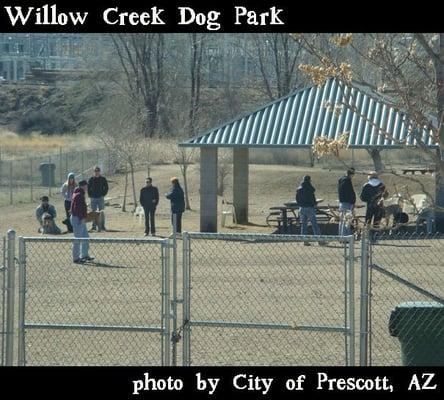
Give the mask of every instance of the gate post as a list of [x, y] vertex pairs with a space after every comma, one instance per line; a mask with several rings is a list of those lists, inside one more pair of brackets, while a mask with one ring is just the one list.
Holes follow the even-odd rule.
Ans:
[[360, 299], [360, 366], [368, 366], [368, 348], [369, 326], [369, 251], [369, 232], [365, 228], [362, 233], [361, 244], [361, 266]]
[[182, 322], [183, 330], [183, 359], [182, 366], [190, 366], [191, 362], [190, 355], [190, 336], [191, 334], [189, 320], [190, 322], [190, 267], [191, 269], [190, 260], [190, 255], [191, 251], [190, 246], [190, 240], [188, 232], [184, 232], [183, 235], [183, 303], [183, 324]]
[[170, 339], [171, 335], [170, 328], [170, 317], [171, 319], [170, 310], [170, 273], [169, 269], [170, 263], [170, 247], [169, 239], [162, 243], [162, 253], [163, 257], [162, 268], [162, 324], [163, 331], [162, 344], [162, 366], [168, 366], [171, 364], [170, 355]]
[[349, 262], [349, 269], [348, 273], [349, 277], [348, 290], [348, 295], [349, 331], [350, 338], [349, 345], [349, 355], [350, 359], [349, 366], [355, 366], [355, 310], [354, 273], [354, 263], [355, 259], [354, 252], [355, 241], [354, 240], [354, 236], [351, 236], [348, 243], [349, 247], [349, 252], [348, 256]]
[[19, 239], [19, 299], [18, 322], [18, 366], [25, 366], [25, 349], [26, 351], [25, 342], [25, 307], [26, 285], [26, 263], [25, 242], [21, 236]]
[[172, 340], [172, 366], [177, 366], [177, 344], [178, 340], [177, 325], [177, 305], [178, 301], [177, 296], [177, 215], [175, 212], [172, 216], [173, 220], [173, 249], [172, 272], [172, 299], [171, 303], [172, 313], [172, 329], [173, 333]]
[[7, 287], [6, 324], [6, 334], [5, 365], [8, 366], [12, 366], [13, 364], [14, 329], [14, 312], [15, 290], [15, 238], [16, 234], [14, 230], [10, 229], [7, 233], [7, 267], [6, 271]]

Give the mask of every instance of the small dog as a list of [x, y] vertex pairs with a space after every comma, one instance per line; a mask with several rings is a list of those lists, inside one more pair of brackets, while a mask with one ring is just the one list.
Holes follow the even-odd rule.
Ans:
[[[385, 207], [384, 206], [383, 213], [383, 217], [385, 221], [385, 226], [394, 226], [399, 218], [398, 216], [402, 213], [402, 209], [399, 205], [395, 204], [392, 204]], [[391, 221], [391, 225], [390, 224]]]
[[60, 229], [56, 226], [55, 222], [51, 214], [45, 212], [42, 216], [42, 225], [39, 229], [39, 233], [44, 234], [59, 234], [61, 233]]
[[92, 222], [94, 221], [98, 229], [98, 231], [100, 231], [104, 230], [104, 212], [105, 211], [102, 210], [98, 211], [92, 211], [88, 212], [86, 218], [86, 222]]

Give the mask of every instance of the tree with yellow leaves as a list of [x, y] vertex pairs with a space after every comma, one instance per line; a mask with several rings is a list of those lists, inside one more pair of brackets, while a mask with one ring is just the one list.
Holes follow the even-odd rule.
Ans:
[[[437, 210], [443, 210], [444, 204], [444, 33], [429, 34], [417, 33], [409, 34], [405, 33], [389, 34], [378, 33], [376, 34], [336, 34], [332, 35], [318, 34], [298, 34], [297, 39], [313, 57], [313, 63], [300, 65], [300, 69], [310, 77], [315, 84], [322, 84], [328, 77], [333, 76], [347, 85], [359, 84], [373, 91], [390, 95], [391, 98], [378, 96], [381, 101], [403, 112], [414, 125], [421, 129], [411, 129], [410, 134], [415, 141], [418, 151], [424, 152], [435, 160], [436, 168], [436, 183], [435, 206]], [[438, 149], [431, 149], [425, 145], [423, 134], [424, 129], [429, 132], [438, 145]], [[436, 219], [438, 229], [444, 233], [444, 213], [440, 212]], [[357, 111], [352, 98], [351, 101], [341, 103], [345, 107], [349, 107]], [[390, 134], [378, 128], [378, 134], [391, 139]], [[372, 149], [372, 157], [380, 157], [378, 149]], [[402, 147], [406, 143], [398, 142]], [[360, 115], [362, 119], [368, 116]]]

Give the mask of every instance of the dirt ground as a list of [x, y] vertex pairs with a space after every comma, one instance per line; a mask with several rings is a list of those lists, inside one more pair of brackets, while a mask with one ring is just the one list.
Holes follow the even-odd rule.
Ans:
[[[344, 173], [343, 171], [278, 165], [250, 165], [249, 202], [249, 225], [221, 228], [220, 223], [220, 211], [224, 208], [221, 197], [218, 198], [219, 222], [219, 231], [224, 232], [243, 232], [270, 233], [274, 230], [266, 225], [265, 220], [271, 206], [281, 205], [285, 202], [294, 200], [296, 188], [306, 174], [311, 175], [317, 198], [325, 199], [322, 205], [337, 205], [337, 181]], [[139, 237], [143, 235], [144, 227], [139, 225], [132, 215], [133, 206], [130, 199], [125, 213], [121, 211], [124, 189], [124, 175], [115, 175], [109, 178], [110, 188], [108, 196], [110, 205], [106, 208], [107, 230], [106, 237]], [[171, 233], [170, 222], [170, 203], [163, 195], [169, 190], [169, 181], [172, 176], [177, 176], [182, 181], [178, 165], [160, 165], [153, 167], [151, 174], [154, 185], [158, 186], [161, 198], [156, 216], [157, 232], [159, 236], [167, 236]], [[18, 204], [10, 206], [0, 207], [0, 232], [5, 232], [9, 229], [15, 229], [18, 235], [36, 235], [38, 226], [33, 213], [39, 202], [33, 204]], [[199, 170], [198, 165], [190, 167], [189, 178], [189, 196], [192, 210], [184, 213], [183, 218], [183, 230], [194, 231], [199, 231]], [[396, 177], [390, 174], [381, 175], [390, 193], [400, 189], [407, 184], [411, 194], [422, 192], [419, 184], [404, 177]], [[63, 200], [54, 187], [51, 202], [55, 205], [59, 215], [57, 220], [60, 227], [65, 228], [60, 222], [64, 214]], [[432, 191], [434, 178], [429, 175], [413, 177], [425, 185], [428, 190]], [[144, 182], [146, 171], [138, 171], [136, 176], [137, 197]], [[355, 189], [358, 193], [366, 179], [366, 174], [357, 174], [354, 179]], [[228, 201], [232, 201], [232, 192], [231, 175], [226, 180], [226, 190], [224, 196]]]
[[[343, 246], [333, 241], [323, 248], [314, 243], [309, 247], [291, 241], [286, 243], [200, 240], [192, 240], [191, 304], [193, 321], [222, 321], [275, 324], [289, 326], [343, 326], [345, 315], [345, 274]], [[125, 243], [91, 243], [91, 254], [97, 258], [93, 263], [82, 266], [71, 264], [71, 243], [33, 241], [26, 244], [27, 259], [26, 320], [28, 324], [68, 324], [158, 327], [161, 322], [161, 252], [159, 244]], [[342, 333], [286, 329], [243, 329], [193, 326], [191, 333], [191, 365], [344, 365], [346, 338]], [[159, 365], [161, 335], [157, 332], [117, 332], [90, 330], [50, 330], [41, 328], [26, 330], [26, 357], [28, 365]], [[318, 196], [326, 203], [335, 204], [337, 179], [343, 172], [285, 166], [251, 165], [250, 170], [250, 225], [219, 229], [228, 233], [270, 233], [274, 230], [265, 225], [265, 219], [270, 207], [294, 199], [295, 188], [305, 174], [310, 174]], [[444, 276], [440, 260], [444, 252], [443, 240], [429, 242], [384, 242], [377, 246], [374, 257], [380, 264], [441, 296]], [[373, 330], [375, 365], [401, 365], [399, 341], [389, 335], [387, 326], [390, 310], [402, 301], [424, 299], [391, 280], [375, 276], [373, 312], [377, 317], [373, 322]], [[108, 232], [102, 234], [92, 233], [92, 238], [142, 238], [144, 229], [130, 213], [121, 211], [123, 176], [112, 176], [110, 180], [109, 205], [106, 210]], [[4, 232], [9, 228], [14, 228], [19, 236], [38, 236], [34, 210], [36, 205], [21, 204], [1, 208], [0, 229]], [[157, 234], [166, 238], [171, 233], [169, 203], [162, 195], [168, 190], [169, 178], [174, 175], [179, 176], [178, 165], [155, 166], [152, 172], [154, 184], [158, 186], [162, 196], [157, 215]], [[188, 231], [199, 231], [199, 174], [196, 166], [190, 172], [190, 197], [192, 210], [184, 213], [183, 228]], [[359, 262], [355, 262], [355, 310], [359, 311]], [[179, 291], [182, 286], [182, 242], [178, 241]], [[142, 186], [146, 174], [141, 171], [136, 174], [137, 186]], [[62, 199], [55, 197], [51, 199], [62, 216]], [[355, 177], [355, 187], [359, 188], [365, 180], [364, 174]], [[383, 176], [389, 190], [393, 192], [392, 177]], [[431, 187], [433, 177], [419, 177]], [[231, 200], [231, 185], [227, 183], [227, 199]], [[182, 346], [181, 340], [178, 361], [180, 365]], [[179, 305], [179, 327], [181, 323], [181, 309]], [[359, 243], [354, 253], [359, 256]], [[419, 274], [417, 265], [424, 265]]]

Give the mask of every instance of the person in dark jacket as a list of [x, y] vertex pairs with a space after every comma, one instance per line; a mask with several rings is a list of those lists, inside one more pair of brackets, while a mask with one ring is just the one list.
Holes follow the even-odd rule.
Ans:
[[339, 235], [344, 236], [349, 235], [352, 233], [350, 228], [346, 226], [346, 217], [347, 213], [353, 212], [356, 201], [356, 194], [353, 187], [352, 179], [355, 173], [355, 168], [351, 168], [347, 170], [346, 175], [340, 178], [338, 182], [339, 208], [340, 215], [339, 228]]
[[367, 224], [371, 226], [378, 227], [381, 220], [383, 216], [383, 199], [388, 197], [388, 193], [384, 184], [378, 177], [377, 172], [371, 172], [368, 177], [368, 181], [363, 187], [361, 192], [360, 197], [362, 201], [367, 203], [367, 208], [365, 218]]
[[151, 226], [151, 234], [154, 236], [156, 232], [155, 225], [155, 214], [156, 208], [159, 202], [159, 195], [158, 188], [152, 185], [152, 178], [148, 177], [146, 180], [146, 186], [141, 189], [140, 193], [140, 197], [139, 201], [144, 210], [145, 220], [145, 236], [149, 235], [150, 231], [150, 224]]
[[[104, 198], [108, 192], [108, 183], [105, 177], [101, 175], [101, 170], [99, 166], [95, 166], [94, 169], [94, 176], [89, 179], [88, 184], [88, 195], [91, 200], [91, 207], [92, 211], [99, 211], [104, 210], [105, 206]], [[93, 221], [92, 230], [106, 230], [105, 225], [105, 218], [103, 215], [103, 226], [97, 228], [95, 221]]]
[[[86, 226], [87, 206], [85, 199], [85, 193], [88, 189], [88, 185], [87, 181], [83, 180], [79, 182], [79, 186], [74, 190], [71, 202], [70, 212], [71, 216], [70, 218], [74, 234], [74, 238], [88, 238], [89, 236], [88, 231]], [[93, 260], [93, 258], [89, 256], [89, 240], [84, 241], [74, 241], [72, 251], [74, 263], [82, 264], [84, 262]]]
[[174, 225], [174, 213], [176, 216], [176, 232], [181, 234], [182, 226], [182, 215], [185, 210], [185, 202], [183, 189], [180, 186], [178, 178], [174, 177], [171, 180], [172, 186], [170, 190], [165, 197], [171, 201], [172, 222]]
[[[312, 185], [310, 176], [306, 175], [308, 176], [304, 176], [303, 181], [297, 189], [296, 194], [296, 202], [300, 208], [299, 210], [301, 222], [301, 235], [307, 235], [308, 220], [310, 220], [312, 227], [314, 235], [320, 235], [320, 231], [317, 223], [316, 214], [316, 210], [315, 208], [317, 204], [315, 196], [315, 189]], [[310, 245], [310, 242], [304, 242], [305, 245]], [[322, 241], [318, 244], [324, 244]]]

